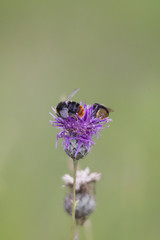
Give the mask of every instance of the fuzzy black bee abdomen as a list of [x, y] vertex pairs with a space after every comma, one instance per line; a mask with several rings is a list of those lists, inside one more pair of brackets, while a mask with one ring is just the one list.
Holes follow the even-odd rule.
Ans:
[[69, 101], [68, 104], [68, 111], [69, 113], [73, 113], [74, 114], [79, 112], [80, 104], [76, 102], [72, 101], [73, 102]]

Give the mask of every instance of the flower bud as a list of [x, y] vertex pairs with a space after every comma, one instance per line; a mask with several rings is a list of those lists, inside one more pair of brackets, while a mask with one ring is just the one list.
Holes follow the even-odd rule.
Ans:
[[[94, 196], [90, 195], [91, 194], [81, 192], [76, 194], [76, 201], [75, 216], [76, 220], [82, 220], [84, 221], [88, 216], [89, 215], [94, 211], [96, 206], [96, 202]], [[72, 215], [73, 198], [73, 194], [71, 192], [65, 199], [64, 203], [64, 207], [67, 213], [71, 215]]]
[[86, 156], [89, 152], [90, 151], [90, 147], [89, 147], [83, 143], [78, 143], [80, 142], [76, 139], [71, 139], [69, 142], [69, 144], [67, 148], [65, 148], [65, 153], [66, 151], [67, 155], [73, 159], [74, 159], [78, 160]]

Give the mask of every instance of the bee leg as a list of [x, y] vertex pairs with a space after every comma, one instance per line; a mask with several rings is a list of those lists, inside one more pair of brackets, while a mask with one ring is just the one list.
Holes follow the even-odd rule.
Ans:
[[77, 122], [78, 120], [78, 119], [76, 115], [74, 114], [68, 114], [70, 115], [68, 116], [74, 118]]

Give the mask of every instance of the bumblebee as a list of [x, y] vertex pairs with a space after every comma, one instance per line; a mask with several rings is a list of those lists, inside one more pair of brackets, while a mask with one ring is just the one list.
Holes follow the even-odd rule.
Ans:
[[110, 112], [114, 112], [115, 111], [110, 108], [106, 107], [105, 106], [98, 103], [94, 103], [93, 106], [93, 113], [92, 115], [97, 118], [103, 119], [108, 117]]
[[82, 118], [84, 116], [85, 112], [84, 107], [82, 106], [78, 103], [74, 101], [67, 101], [70, 100], [80, 89], [78, 88], [74, 90], [67, 98], [64, 102], [62, 102], [58, 103], [57, 108], [56, 106], [56, 111], [58, 116], [65, 119], [65, 118], [70, 117], [75, 117], [76, 119], [76, 115], [77, 113], [80, 118]]

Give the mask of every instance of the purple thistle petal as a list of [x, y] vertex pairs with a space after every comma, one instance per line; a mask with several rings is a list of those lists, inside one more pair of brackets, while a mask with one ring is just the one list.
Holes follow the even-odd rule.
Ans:
[[75, 154], [75, 158], [76, 158], [82, 144], [83, 143], [79, 141], [79, 145]]

